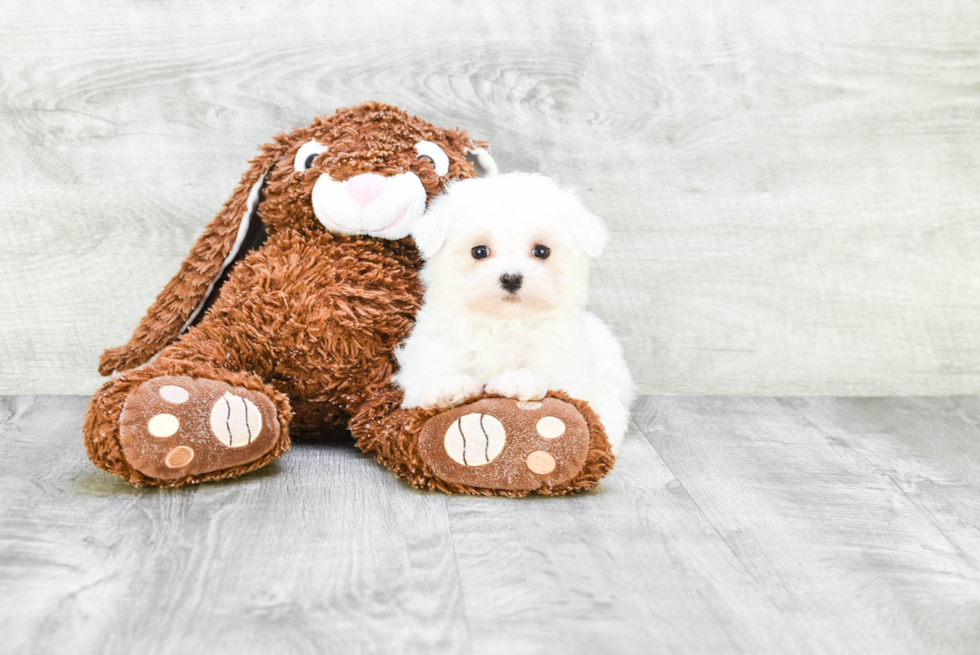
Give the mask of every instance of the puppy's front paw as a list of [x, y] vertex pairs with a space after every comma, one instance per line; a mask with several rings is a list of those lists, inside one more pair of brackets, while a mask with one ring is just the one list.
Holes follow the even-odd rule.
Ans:
[[521, 400], [537, 400], [546, 396], [548, 391], [547, 382], [543, 376], [526, 369], [510, 369], [492, 378], [485, 387], [485, 391], [490, 394], [496, 394], [506, 397]]
[[481, 385], [476, 379], [464, 374], [459, 374], [436, 379], [425, 383], [421, 390], [419, 406], [426, 409], [443, 408], [448, 408], [458, 405], [471, 398], [480, 395], [482, 389]]

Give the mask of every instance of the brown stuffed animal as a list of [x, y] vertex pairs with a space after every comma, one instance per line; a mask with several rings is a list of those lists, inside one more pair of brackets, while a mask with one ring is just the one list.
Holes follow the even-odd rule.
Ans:
[[290, 432], [319, 432], [349, 427], [358, 446], [417, 487], [487, 495], [565, 494], [592, 488], [611, 469], [614, 459], [599, 421], [586, 403], [555, 393], [537, 403], [485, 396], [444, 412], [400, 409], [401, 392], [389, 382], [396, 364], [393, 350], [409, 333], [423, 293], [418, 277], [419, 255], [408, 233], [412, 222], [449, 181], [475, 176], [468, 152], [493, 167], [485, 150], [462, 131], [441, 129], [389, 105], [367, 103], [315, 120], [311, 126], [280, 135], [263, 147], [236, 191], [198, 240], [176, 276], [164, 288], [127, 345], [105, 351], [99, 364], [102, 374], [118, 373], [92, 399], [83, 428], [89, 457], [98, 466], [137, 486], [176, 486], [235, 477], [268, 464], [290, 449]]

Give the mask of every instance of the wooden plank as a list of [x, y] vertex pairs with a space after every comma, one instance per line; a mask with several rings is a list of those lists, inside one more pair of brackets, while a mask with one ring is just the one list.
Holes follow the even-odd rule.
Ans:
[[302, 444], [275, 466], [237, 481], [179, 490], [134, 490], [86, 462], [79, 437], [84, 397], [0, 398], [0, 630], [10, 652], [88, 652], [331, 653], [365, 652], [580, 653], [975, 653], [980, 643], [979, 501], [978, 496], [980, 398], [886, 399], [643, 398], [638, 402], [634, 428], [613, 473], [596, 492], [572, 498], [496, 499], [443, 496], [413, 491], [347, 444]]
[[728, 545], [650, 445], [635, 429], [627, 438], [614, 471], [594, 493], [568, 498], [495, 499], [451, 497], [448, 504], [460, 579], [475, 653], [719, 653], [801, 653], [812, 652], [730, 549]]
[[[980, 646], [980, 574], [975, 557], [976, 541], [966, 542], [966, 526], [955, 540], [915, 496], [910, 496], [865, 450], [872, 450], [868, 435], [900, 444], [936, 433], [935, 449], [944, 452], [949, 434], [952, 453], [975, 434], [975, 423], [953, 413], [939, 423], [939, 433], [903, 428], [904, 438], [884, 437], [904, 418], [915, 417], [920, 430], [941, 413], [945, 400], [823, 401], [735, 398], [666, 399], [646, 398], [640, 402], [635, 415], [647, 437], [738, 558], [795, 630], [821, 653], [976, 653]], [[903, 463], [910, 480], [931, 470], [929, 458], [913, 459], [906, 451]], [[978, 511], [962, 503], [960, 521], [977, 523]], [[975, 447], [959, 469], [975, 473], [978, 464]], [[857, 437], [850, 431], [858, 417], [864, 424]], [[977, 399], [962, 403], [976, 413]]]
[[[787, 401], [799, 412], [833, 438], [845, 443], [885, 475], [911, 500], [948, 540], [949, 546], [976, 569], [980, 569], [980, 483], [980, 401], [976, 396], [946, 398], [852, 399], [800, 398]], [[962, 609], [980, 617], [980, 607], [964, 605]]]
[[980, 261], [980, 225], [974, 219], [980, 199], [980, 95], [980, 4], [966, 0], [872, 4], [829, 0], [799, 5], [698, 0], [680, 3], [663, 0], [499, 2], [468, 6], [446, 1], [286, 4], [263, 2], [157, 4], [110, 0], [99, 13], [68, 0], [44, 0], [0, 6], [0, 213], [4, 255], [0, 260], [0, 393], [91, 393], [99, 382], [94, 366], [100, 350], [123, 342], [205, 224], [227, 198], [257, 146], [276, 132], [370, 97], [393, 102], [440, 124], [459, 125], [493, 141], [502, 169], [540, 170], [580, 189], [587, 203], [610, 223], [615, 238], [593, 274], [593, 304], [623, 338], [643, 393], [852, 394], [975, 393], [980, 387]]
[[240, 653], [465, 652], [469, 639], [447, 521], [445, 496], [414, 493], [348, 445], [300, 445], [278, 464], [236, 481], [180, 490], [136, 490], [92, 467], [85, 459], [79, 433], [85, 398], [0, 399], [0, 595], [0, 622], [6, 651], [24, 653], [96, 653], [169, 652]]
[[173, 651], [194, 645], [210, 652], [542, 652], [634, 653], [654, 648], [692, 652], [808, 652], [646, 440], [634, 433], [628, 441], [614, 475], [597, 492], [576, 498], [511, 500], [443, 496], [414, 492], [346, 445], [298, 447], [276, 466], [238, 481], [179, 491], [133, 490], [84, 462], [77, 436], [82, 398], [15, 398], [0, 403], [0, 523], [0, 598], [18, 597], [18, 603], [0, 604], [0, 626], [14, 651], [51, 653], [70, 644], [73, 652]]

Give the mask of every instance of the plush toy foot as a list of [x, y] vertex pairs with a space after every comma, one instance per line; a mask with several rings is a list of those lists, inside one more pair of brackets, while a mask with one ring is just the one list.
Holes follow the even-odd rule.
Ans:
[[164, 481], [173, 481], [248, 465], [264, 457], [279, 442], [281, 429], [276, 407], [272, 400], [262, 393], [214, 380], [181, 376], [162, 376], [147, 380], [128, 395], [119, 419], [119, 444], [127, 462], [137, 471], [148, 477]]
[[349, 422], [357, 446], [418, 488], [465, 494], [512, 496], [573, 494], [591, 489], [613, 468], [616, 459], [599, 418], [586, 402], [572, 398], [559, 391], [552, 391], [541, 401], [521, 401], [489, 395], [450, 410], [402, 409], [403, 392], [398, 388], [391, 385], [378, 391]]
[[593, 487], [599, 479], [577, 480], [589, 460], [592, 438], [589, 425], [575, 406], [552, 396], [538, 401], [518, 401], [507, 398], [487, 398], [438, 414], [427, 421], [419, 436], [419, 455], [437, 479], [450, 484], [522, 495], [529, 493], [567, 493]]

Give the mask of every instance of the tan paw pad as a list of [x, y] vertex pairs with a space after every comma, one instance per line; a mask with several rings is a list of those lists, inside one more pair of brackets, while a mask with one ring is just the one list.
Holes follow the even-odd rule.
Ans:
[[534, 451], [527, 456], [526, 463], [529, 470], [538, 475], [547, 475], [553, 472], [557, 465], [555, 458], [550, 453], [543, 451]]
[[184, 446], [178, 446], [170, 451], [166, 456], [165, 461], [166, 465], [171, 468], [181, 468], [187, 466], [194, 458], [194, 451], [190, 447]]

